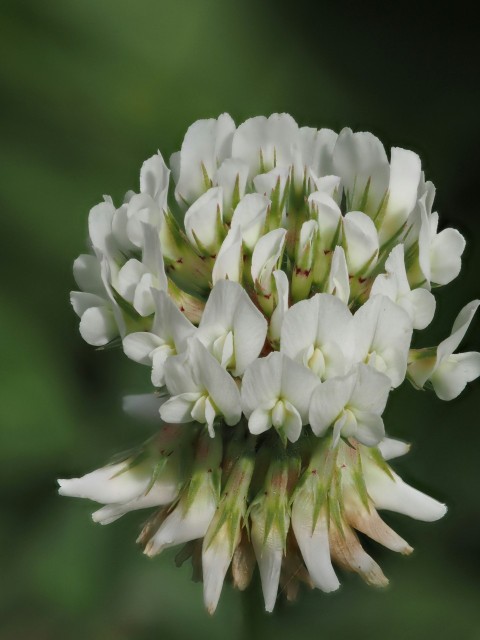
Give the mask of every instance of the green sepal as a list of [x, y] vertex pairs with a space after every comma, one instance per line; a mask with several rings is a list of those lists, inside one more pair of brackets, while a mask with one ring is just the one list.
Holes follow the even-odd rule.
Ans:
[[201, 164], [201, 168], [204, 182], [205, 188], [206, 191], [210, 189], [213, 185], [213, 183], [207, 172], [205, 165], [202, 160]]
[[263, 152], [261, 148], [260, 147], [259, 154], [259, 165], [260, 165], [258, 174], [262, 174], [266, 172], [263, 155]]
[[370, 512], [370, 500], [365, 482], [363, 471], [362, 461], [360, 453], [358, 454], [356, 464], [353, 470], [352, 476], [355, 488], [360, 498], [362, 503], [368, 512]]
[[281, 192], [281, 179], [279, 175], [275, 186], [270, 195], [271, 205], [267, 213], [266, 225], [269, 232], [270, 231], [281, 227], [283, 209], [284, 209], [290, 189], [290, 176], [287, 178], [283, 192]]
[[375, 224], [377, 231], [379, 230], [383, 222], [387, 208], [389, 199], [389, 190], [387, 189], [382, 197], [382, 198], [376, 212], [372, 217], [372, 219]]
[[370, 176], [367, 180], [363, 193], [360, 199], [360, 201], [356, 209], [360, 211], [365, 212], [365, 211], [367, 207], [368, 199], [371, 183], [371, 178]]
[[122, 347], [122, 339], [119, 335], [108, 342], [107, 344], [96, 347], [95, 346], [95, 351], [107, 351], [116, 349]]
[[344, 527], [344, 512], [341, 479], [341, 472], [337, 467], [333, 475], [332, 489], [329, 494], [328, 508], [329, 518], [333, 521], [341, 536], [345, 538]]
[[212, 439], [209, 435], [208, 431], [205, 427], [200, 433], [197, 441], [196, 450], [196, 456], [193, 465], [192, 474], [189, 483], [184, 492], [184, 511], [186, 514], [194, 501], [199, 491], [205, 483], [208, 483], [217, 504], [220, 498], [221, 482], [221, 470], [220, 466], [222, 458], [222, 451], [223, 447], [221, 438], [217, 437]]
[[[232, 214], [236, 208], [240, 201], [240, 194], [239, 181], [240, 177], [239, 174], [237, 174], [234, 185], [234, 187], [232, 195], [232, 201], [231, 206]], [[230, 218], [231, 219], [231, 215]]]
[[378, 447], [371, 447], [369, 451], [370, 456], [380, 469], [385, 472], [390, 479], [395, 480], [391, 469], [383, 457]]
[[218, 506], [217, 511], [205, 537], [205, 543], [208, 548], [225, 525], [231, 551], [232, 555], [240, 537], [241, 525], [245, 518], [247, 506], [247, 497], [255, 465], [255, 455], [249, 440], [243, 448], [243, 452], [238, 458], [229, 476]]
[[115, 301], [120, 308], [123, 313], [127, 316], [126, 320], [128, 325], [128, 319], [136, 325], [145, 319], [137, 312], [131, 303], [130, 303], [121, 296], [116, 289], [112, 285], [111, 289], [113, 297]]
[[378, 257], [378, 261], [374, 271], [372, 271], [372, 276], [382, 272], [383, 271], [385, 262], [389, 255], [391, 251], [398, 243], [399, 238], [403, 234], [405, 229], [406, 223], [403, 223], [399, 228], [390, 239], [389, 239], [380, 247]]

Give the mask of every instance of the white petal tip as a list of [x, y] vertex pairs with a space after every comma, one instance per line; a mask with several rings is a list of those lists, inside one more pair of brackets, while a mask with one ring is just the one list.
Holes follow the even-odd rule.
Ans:
[[217, 606], [218, 603], [206, 603], [205, 601], [205, 604], [208, 614], [212, 616], [215, 613]]
[[161, 553], [161, 552], [164, 548], [164, 545], [161, 545], [153, 544], [151, 540], [145, 547], [143, 554], [147, 556], [147, 557], [152, 558]]
[[387, 577], [383, 573], [380, 569], [374, 570], [366, 574], [362, 575], [363, 578], [368, 585], [380, 588], [385, 588], [389, 585], [389, 581]]
[[337, 577], [329, 582], [322, 581], [321, 583], [314, 580], [314, 586], [320, 590], [325, 593], [330, 593], [338, 590], [340, 586], [340, 583]]
[[384, 438], [377, 446], [385, 460], [389, 460], [400, 457], [408, 453], [411, 448], [411, 444], [398, 440], [390, 438]]
[[59, 486], [58, 491], [59, 495], [63, 496], [72, 497], [83, 497], [78, 491], [78, 486], [76, 491], [76, 487], [77, 477], [72, 479], [58, 479], [57, 481]]
[[265, 611], [268, 613], [272, 613], [274, 609], [275, 605], [276, 599], [275, 600], [273, 603], [269, 602], [270, 603], [265, 603]]
[[441, 503], [437, 503], [437, 504], [434, 509], [433, 507], [429, 515], [429, 519], [425, 518], [425, 521], [435, 521], [440, 519], [445, 516], [448, 510], [447, 506], [445, 504]]

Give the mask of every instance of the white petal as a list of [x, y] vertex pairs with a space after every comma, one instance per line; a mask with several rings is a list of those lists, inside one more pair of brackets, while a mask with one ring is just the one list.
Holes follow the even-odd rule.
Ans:
[[466, 305], [459, 313], [454, 323], [451, 335], [439, 344], [437, 350], [437, 365], [438, 365], [452, 354], [461, 343], [472, 321], [477, 309], [480, 304], [480, 300], [474, 300]]
[[372, 287], [370, 291], [370, 296], [381, 295], [385, 296], [391, 299], [392, 301], [397, 302], [398, 294], [398, 284], [396, 279], [388, 274], [379, 274], [375, 279], [373, 283]]
[[296, 442], [300, 437], [302, 429], [302, 423], [306, 423], [308, 420], [308, 408], [304, 411], [305, 419], [302, 421], [302, 417], [296, 407], [291, 403], [287, 401], [284, 401], [284, 405], [286, 410], [286, 415], [282, 426], [282, 430], [287, 438], [291, 442]]
[[170, 395], [175, 396], [188, 392], [193, 392], [198, 393], [204, 390], [198, 378], [197, 372], [194, 370], [191, 352], [189, 348], [187, 351], [179, 355], [169, 357], [165, 364], [165, 382]]
[[146, 546], [145, 551], [146, 555], [153, 556], [159, 553], [166, 548], [204, 537], [216, 510], [216, 502], [209, 486], [202, 487], [195, 495], [195, 501], [185, 512], [185, 505], [181, 502], [168, 516]]
[[247, 296], [242, 296], [234, 320], [233, 327], [235, 358], [235, 367], [232, 372], [235, 376], [243, 375], [246, 367], [258, 357], [264, 345], [268, 326], [265, 319]]
[[101, 277], [100, 262], [96, 256], [88, 254], [82, 254], [74, 261], [73, 268], [73, 274], [76, 282], [82, 291], [89, 292], [93, 294], [102, 295], [105, 291]]
[[464, 237], [455, 229], [447, 228], [440, 232], [433, 240], [430, 247], [430, 255], [431, 281], [436, 284], [441, 285], [447, 284], [457, 277], [461, 269], [461, 257], [465, 248], [466, 244]]
[[339, 564], [342, 568], [358, 573], [368, 585], [380, 587], [384, 587], [388, 585], [388, 580], [383, 573], [379, 565], [365, 552], [353, 530], [345, 524], [341, 530], [331, 522], [329, 532], [331, 554], [334, 561]]
[[166, 505], [174, 501], [178, 494], [178, 481], [161, 483], [157, 482], [149, 491], [130, 501], [118, 504], [109, 504], [93, 513], [92, 516], [93, 521], [105, 525], [115, 521], [127, 513], [136, 510]]
[[404, 299], [400, 299], [399, 303], [411, 316], [414, 329], [421, 330], [427, 327], [433, 319], [436, 307], [436, 300], [432, 293], [422, 288], [418, 288], [413, 290], [412, 290], [408, 296], [408, 310], [404, 302]]
[[127, 333], [125, 321], [121, 310], [115, 299], [114, 292], [112, 285], [113, 278], [117, 273], [116, 266], [111, 264], [105, 255], [101, 257], [101, 271], [102, 281], [104, 285], [109, 305], [113, 313], [118, 329], [119, 334], [123, 337]]
[[[234, 158], [227, 158], [218, 169], [216, 177], [216, 185], [223, 187], [224, 207], [225, 212], [231, 210], [234, 192], [237, 191], [237, 197], [241, 200], [245, 193], [249, 169], [246, 163]], [[227, 221], [230, 220], [231, 213], [227, 216]]]
[[115, 209], [111, 202], [102, 202], [91, 209], [89, 213], [88, 225], [89, 229], [89, 234], [93, 247], [104, 255], [111, 257], [115, 254], [116, 248], [112, 234], [112, 222], [115, 211]]
[[231, 117], [227, 114], [223, 114], [217, 119], [199, 120], [190, 126], [185, 136], [180, 154], [179, 178], [177, 183], [176, 192], [177, 198], [190, 204], [209, 187], [205, 183], [204, 170], [209, 180], [213, 181], [218, 167], [224, 159], [230, 156], [233, 132], [235, 131], [235, 125]]
[[258, 435], [270, 429], [272, 425], [271, 412], [262, 408], [256, 408], [251, 414], [248, 421], [248, 426], [251, 433], [255, 435]]
[[339, 246], [336, 246], [333, 254], [327, 288], [327, 293], [332, 294], [333, 295], [346, 304], [348, 304], [350, 293], [350, 288], [348, 268], [345, 253], [343, 247]]
[[166, 165], [160, 152], [156, 154], [143, 163], [140, 173], [140, 192], [149, 194], [157, 203], [162, 209], [166, 202], [166, 198], [168, 187], [170, 171]]
[[357, 378], [356, 370], [343, 377], [331, 378], [327, 380], [315, 389], [312, 395], [309, 411], [309, 421], [313, 431], [318, 436], [323, 435], [339, 415], [351, 397]]
[[414, 152], [394, 147], [391, 151], [390, 176], [388, 191], [388, 200], [380, 232], [380, 243], [382, 244], [390, 239], [406, 221], [416, 202], [418, 189], [421, 173], [421, 162], [419, 156]]
[[200, 393], [190, 392], [186, 392], [181, 394], [173, 396], [162, 405], [160, 409], [160, 416], [165, 422], [174, 423], [186, 423], [191, 422], [195, 419], [192, 416], [192, 410], [196, 402], [200, 398]]
[[264, 345], [267, 329], [267, 322], [261, 313], [255, 306], [241, 285], [227, 280], [221, 280], [214, 286], [208, 300], [199, 326], [198, 339], [210, 349], [216, 339], [232, 330], [234, 339], [234, 352], [235, 366], [232, 373], [236, 376], [242, 375], [248, 365], [258, 356]]
[[70, 294], [70, 301], [75, 312], [80, 318], [90, 307], [108, 307], [108, 301], [103, 297], [93, 294], [80, 291], [72, 291]]
[[192, 338], [192, 356], [198, 365], [201, 380], [215, 404], [224, 417], [227, 424], [232, 425], [237, 424], [241, 416], [241, 411], [240, 394], [234, 381], [230, 375], [207, 350], [201, 342]]
[[155, 200], [147, 193], [134, 194], [127, 204], [127, 217], [126, 232], [128, 240], [137, 248], [142, 248], [144, 244], [144, 236], [143, 225], [146, 224], [152, 229], [156, 230], [157, 235], [162, 225], [163, 219], [163, 212]]
[[232, 150], [232, 156], [246, 162], [250, 166], [249, 178], [252, 178], [261, 171], [267, 171], [277, 166], [283, 166], [290, 165], [292, 161], [292, 146], [295, 142], [298, 130], [298, 126], [289, 114], [273, 114], [268, 118], [258, 116], [247, 120], [239, 126], [233, 137]]
[[175, 354], [174, 349], [167, 345], [164, 345], [154, 350], [152, 354], [152, 363], [151, 380], [154, 387], [163, 387], [165, 384], [165, 365], [167, 358]]
[[384, 367], [382, 372], [389, 376], [393, 387], [399, 386], [405, 377], [409, 349], [411, 341], [412, 329], [412, 323], [407, 313], [400, 307], [385, 296], [375, 295], [368, 300], [356, 313], [353, 320], [355, 336], [356, 360], [361, 363], [369, 359], [369, 354], [375, 354], [380, 357]]
[[[412, 214], [412, 219], [413, 233], [411, 233], [412, 239], [411, 241], [414, 246], [417, 242], [418, 250], [418, 269], [419, 273], [413, 278], [413, 282], [430, 288], [431, 274], [431, 268], [430, 264], [431, 258], [430, 254], [431, 236], [431, 226], [432, 220], [435, 221], [435, 216], [438, 220], [438, 214], [429, 215], [426, 210], [425, 197], [419, 199], [417, 205]], [[410, 271], [408, 276], [412, 277]]]
[[404, 257], [404, 246], [400, 244], [392, 249], [385, 263], [386, 274], [379, 275], [375, 280], [371, 289], [370, 296], [378, 294], [385, 295], [395, 302], [398, 302], [399, 298], [410, 293], [410, 287], [406, 272]]
[[147, 365], [151, 365], [151, 355], [152, 351], [162, 344], [162, 341], [156, 336], [151, 333], [145, 332], [135, 332], [126, 336], [123, 341], [123, 348], [126, 355], [133, 360], [142, 364]]
[[225, 279], [236, 282], [241, 281], [241, 276], [243, 263], [242, 244], [242, 239], [240, 230], [237, 226], [230, 229], [221, 246], [214, 263], [212, 274], [212, 281], [214, 285], [220, 280]]
[[359, 498], [356, 500], [349, 500], [345, 502], [346, 519], [352, 527], [370, 537], [392, 551], [399, 552], [406, 555], [410, 554], [413, 550], [407, 542], [403, 539], [382, 520], [372, 505], [369, 505], [369, 510], [367, 511]]
[[332, 170], [332, 155], [334, 146], [337, 138], [337, 134], [331, 130], [326, 128], [318, 130], [310, 127], [301, 127], [298, 131], [293, 147], [294, 169], [294, 178], [297, 189], [302, 189], [305, 172], [311, 175], [312, 173], [316, 176], [328, 176]]
[[260, 238], [253, 250], [251, 272], [254, 283], [259, 286], [263, 293], [267, 294], [271, 294], [271, 277], [274, 270], [278, 267], [284, 248], [286, 236], [286, 229], [280, 228], [269, 232]]
[[116, 241], [121, 249], [126, 254], [137, 249], [137, 247], [130, 239], [128, 233], [128, 225], [129, 221], [128, 212], [128, 203], [124, 203], [120, 208], [115, 211], [112, 222], [112, 231]]
[[265, 604], [266, 611], [271, 612], [273, 611], [277, 597], [283, 553], [283, 546], [274, 524], [265, 541], [265, 533], [264, 520], [260, 514], [260, 517], [255, 517], [256, 513], [254, 509], [251, 516], [252, 521], [251, 536], [252, 543], [259, 568], [261, 581]]
[[467, 353], [454, 354], [444, 359], [431, 377], [431, 381], [436, 394], [441, 400], [451, 400], [457, 397], [464, 389], [467, 383], [476, 379], [480, 374], [480, 353], [474, 352], [465, 352]]
[[186, 235], [193, 246], [197, 246], [197, 239], [206, 250], [212, 255], [216, 254], [221, 242], [218, 230], [218, 221], [222, 219], [223, 201], [223, 193], [221, 187], [215, 187], [210, 189], [196, 200], [186, 212], [184, 220]]
[[205, 537], [202, 553], [202, 561], [204, 592], [204, 600], [207, 610], [211, 615], [215, 612], [220, 596], [226, 574], [232, 558], [232, 554], [230, 550], [230, 543], [228, 535], [225, 531], [220, 531], [210, 545], [205, 544]]
[[319, 320], [318, 307], [318, 301], [314, 298], [300, 301], [290, 307], [284, 317], [281, 334], [281, 351], [291, 358], [296, 360], [300, 360], [305, 350], [316, 342], [317, 328]]
[[273, 274], [276, 290], [277, 300], [277, 304], [271, 316], [269, 327], [269, 338], [274, 341], [279, 341], [285, 315], [288, 309], [289, 297], [289, 281], [286, 273], [282, 270], [275, 270]]
[[341, 192], [341, 178], [338, 176], [330, 175], [326, 175], [322, 177], [318, 178], [313, 172], [310, 172], [310, 177], [312, 181], [315, 188], [315, 191], [324, 193], [334, 200], [338, 198], [338, 193]]
[[297, 240], [296, 248], [295, 252], [297, 265], [303, 258], [304, 260], [309, 251], [313, 256], [313, 247], [316, 247], [315, 243], [318, 233], [318, 223], [314, 220], [308, 220], [302, 224]]
[[316, 294], [313, 298], [296, 303], [286, 313], [282, 328], [281, 341], [281, 350], [294, 360], [304, 362], [304, 354], [310, 347], [322, 349], [325, 359], [325, 371], [323, 377], [330, 377], [343, 374], [348, 370], [353, 354], [353, 329], [352, 316], [346, 304], [331, 294]]
[[172, 342], [175, 346], [177, 353], [181, 353], [186, 349], [189, 338], [195, 334], [196, 330], [194, 326], [178, 308], [169, 295], [164, 291], [153, 290], [152, 294], [155, 305], [155, 320], [152, 328], [152, 332], [160, 337], [165, 341]]
[[141, 317], [147, 317], [153, 314], [155, 310], [154, 300], [152, 295], [152, 291], [156, 284], [156, 281], [154, 277], [151, 273], [146, 273], [141, 278], [135, 290], [133, 301], [133, 307]]
[[237, 206], [232, 217], [231, 226], [232, 229], [239, 227], [241, 232], [244, 243], [250, 252], [252, 252], [257, 242], [263, 233], [265, 225], [267, 211], [270, 204], [269, 198], [256, 193], [244, 195], [244, 197]]
[[147, 271], [145, 266], [138, 259], [130, 259], [123, 265], [118, 274], [117, 290], [119, 294], [129, 302], [133, 304], [136, 288], [142, 277]]
[[376, 508], [394, 511], [422, 521], [434, 521], [446, 514], [446, 506], [408, 485], [396, 474], [392, 471], [393, 480], [382, 470], [375, 465], [367, 464], [364, 467], [364, 475], [368, 493], [372, 499]]
[[371, 215], [375, 214], [388, 187], [390, 169], [388, 159], [382, 144], [375, 136], [368, 132], [360, 132], [354, 133], [348, 128], [341, 130], [333, 151], [333, 173], [342, 177], [342, 181], [347, 197], [348, 206], [350, 210], [357, 209], [363, 198], [365, 189], [369, 180], [368, 198], [364, 210]]
[[308, 199], [308, 203], [312, 211], [312, 217], [317, 221], [319, 228], [319, 242], [323, 250], [330, 250], [337, 235], [339, 230], [340, 224], [342, 220], [342, 215], [339, 206], [330, 196], [323, 192], [319, 191], [311, 194]]
[[256, 192], [262, 194], [266, 197], [270, 197], [273, 191], [277, 189], [282, 199], [287, 182], [290, 176], [290, 166], [286, 167], [277, 167], [266, 173], [263, 173], [256, 176], [253, 181]]
[[368, 264], [373, 264], [378, 253], [379, 247], [379, 240], [375, 226], [372, 220], [365, 214], [359, 211], [351, 211], [344, 216], [343, 227], [345, 252], [350, 275], [354, 275], [360, 273]]
[[[314, 391], [320, 384], [318, 378], [309, 369], [302, 365], [281, 354], [283, 358], [282, 367], [281, 393], [283, 398], [293, 405], [299, 413], [303, 425], [307, 424], [308, 420], [308, 414], [311, 398]], [[292, 428], [297, 421], [292, 415]]]
[[340, 585], [332, 566], [330, 555], [327, 518], [321, 514], [312, 533], [312, 526], [313, 508], [307, 509], [298, 498], [293, 502], [292, 515], [292, 527], [298, 544], [310, 576], [315, 586], [325, 592], [335, 591]]
[[89, 344], [95, 346], [104, 346], [119, 334], [119, 331], [112, 310], [104, 306], [100, 307], [91, 307], [85, 311], [81, 318], [79, 328], [82, 338]]
[[152, 363], [151, 380], [154, 387], [163, 387], [165, 384], [165, 364], [168, 358], [175, 353], [172, 349], [167, 346], [161, 347], [155, 350], [152, 355]]
[[384, 424], [382, 418], [378, 414], [367, 411], [354, 410], [354, 414], [357, 421], [357, 428], [354, 437], [360, 442], [366, 446], [371, 447], [376, 445], [381, 441], [385, 434]]
[[142, 223], [143, 245], [143, 255], [142, 260], [147, 270], [151, 273], [154, 278], [154, 288], [160, 290], [166, 291], [168, 287], [168, 281], [166, 276], [163, 256], [160, 244], [160, 237], [157, 229], [146, 223]]
[[374, 413], [381, 415], [384, 411], [391, 387], [391, 383], [389, 377], [381, 373], [369, 366], [362, 364], [357, 364], [357, 371], [358, 376], [350, 400], [349, 404], [356, 409]]
[[409, 452], [411, 447], [410, 444], [406, 443], [402, 441], [386, 437], [380, 442], [379, 442], [377, 446], [383, 458], [387, 461], [404, 455]]
[[90, 499], [104, 504], [111, 503], [126, 502], [141, 495], [147, 487], [150, 480], [151, 468], [144, 465], [139, 465], [130, 470], [126, 470], [126, 462], [102, 467], [79, 478], [58, 480], [60, 495]]
[[241, 390], [243, 410], [248, 419], [256, 408], [272, 408], [275, 400], [279, 397], [281, 392], [282, 372], [282, 364], [283, 362], [281, 354], [277, 352], [272, 352], [269, 356], [255, 360], [246, 370], [243, 377]]

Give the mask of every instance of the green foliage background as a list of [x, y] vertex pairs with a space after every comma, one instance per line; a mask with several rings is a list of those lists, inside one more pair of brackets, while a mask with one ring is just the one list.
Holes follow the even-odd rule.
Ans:
[[[3, 0], [0, 6], [0, 54], [1, 126], [0, 162], [2, 239], [0, 453], [0, 638], [20, 640], [80, 639], [115, 640], [321, 637], [369, 639], [480, 639], [478, 559], [480, 555], [478, 384], [449, 404], [406, 387], [393, 394], [385, 419], [390, 433], [414, 442], [412, 453], [394, 466], [408, 479], [450, 505], [444, 521], [428, 525], [389, 515], [388, 520], [417, 550], [406, 560], [378, 547], [370, 547], [392, 581], [384, 593], [364, 587], [356, 576], [342, 575], [343, 589], [332, 595], [304, 591], [295, 607], [280, 603], [273, 617], [264, 615], [259, 592], [247, 599], [227, 586], [213, 620], [203, 611], [201, 586], [190, 582], [189, 568], [175, 569], [171, 553], [149, 562], [133, 544], [144, 515], [134, 513], [106, 529], [90, 521], [91, 504], [57, 497], [55, 478], [81, 474], [104, 463], [110, 455], [147, 438], [151, 429], [121, 415], [121, 395], [148, 387], [148, 370], [126, 361], [120, 351], [97, 352], [81, 341], [67, 295], [72, 286], [71, 262], [85, 248], [87, 212], [106, 192], [118, 200], [128, 188], [136, 188], [140, 163], [159, 148], [166, 158], [178, 148], [187, 126], [196, 119], [229, 111], [237, 122], [254, 115], [287, 110], [302, 124], [373, 130], [386, 144], [416, 149], [438, 190], [437, 202], [443, 224], [457, 225], [469, 241], [461, 278], [440, 292], [437, 318], [421, 341], [424, 346], [442, 339], [462, 305], [479, 294], [480, 238], [478, 191], [479, 93], [474, 78], [479, 47], [460, 6], [434, 24], [429, 14], [395, 5], [369, 7], [364, 4], [214, 0], [41, 0]], [[478, 321], [466, 340], [466, 348], [478, 348]]]

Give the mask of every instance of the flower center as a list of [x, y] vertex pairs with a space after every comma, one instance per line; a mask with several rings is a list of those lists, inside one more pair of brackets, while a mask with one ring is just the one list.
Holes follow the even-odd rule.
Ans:
[[227, 331], [216, 339], [213, 344], [213, 354], [223, 367], [230, 369], [235, 368], [234, 345], [233, 331]]
[[307, 353], [307, 360], [306, 364], [309, 369], [322, 380], [324, 379], [326, 366], [325, 357], [323, 351], [318, 347], [310, 347]]

